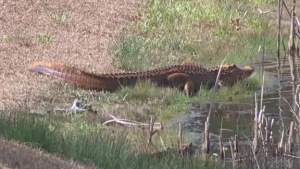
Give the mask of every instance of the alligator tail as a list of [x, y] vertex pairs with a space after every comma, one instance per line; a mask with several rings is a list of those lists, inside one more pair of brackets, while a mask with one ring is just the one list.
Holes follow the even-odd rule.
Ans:
[[29, 67], [29, 71], [30, 71], [42, 74], [61, 79], [69, 83], [75, 84], [77, 86], [81, 87], [85, 89], [96, 90], [100, 91], [101, 90], [110, 91], [114, 91], [116, 90], [120, 87], [116, 84], [118, 80], [114, 78], [110, 78], [103, 76], [85, 72], [76, 68], [53, 62], [43, 61], [36, 61]]

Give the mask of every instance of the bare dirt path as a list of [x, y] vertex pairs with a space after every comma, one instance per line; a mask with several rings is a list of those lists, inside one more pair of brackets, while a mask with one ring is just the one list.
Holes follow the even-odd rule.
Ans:
[[33, 109], [38, 105], [46, 105], [54, 99], [59, 99], [64, 97], [60, 90], [53, 90], [53, 80], [46, 77], [38, 76], [27, 71], [28, 66], [34, 61], [39, 60], [46, 60], [55, 61], [77, 67], [90, 72], [102, 72], [115, 71], [111, 65], [112, 57], [109, 51], [110, 47], [121, 30], [126, 24], [137, 19], [137, 12], [135, 11], [141, 3], [139, 0], [120, 0], [116, 1], [102, 0], [69, 0], [63, 1], [55, 0], [51, 1], [47, 0], [27, 1], [23, 0], [17, 1], [0, 1], [0, 86], [0, 110], [15, 109], [21, 108], [26, 106]]

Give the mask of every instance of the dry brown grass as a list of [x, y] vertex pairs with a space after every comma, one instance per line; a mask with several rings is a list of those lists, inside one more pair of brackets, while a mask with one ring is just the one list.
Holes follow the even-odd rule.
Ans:
[[[116, 36], [128, 22], [132, 22], [137, 18], [135, 10], [141, 3], [136, 0], [114, 1], [102, 0], [98, 1], [94, 0], [86, 1], [81, 0], [75, 1], [49, 1], [45, 0], [31, 1], [20, 0], [22, 1], [0, 1], [0, 55], [1, 59], [0, 66], [0, 110], [6, 110], [17, 109], [27, 107], [31, 109], [45, 108], [53, 106], [54, 102], [61, 102], [71, 97], [70, 90], [61, 90], [61, 86], [57, 85], [53, 85], [53, 80], [47, 77], [40, 76], [31, 73], [27, 71], [28, 66], [34, 61], [39, 60], [46, 60], [55, 61], [77, 67], [90, 72], [100, 72], [115, 71], [111, 65], [112, 57], [109, 51], [109, 47], [113, 42]], [[49, 35], [50, 39], [42, 40], [37, 36], [45, 34]]]

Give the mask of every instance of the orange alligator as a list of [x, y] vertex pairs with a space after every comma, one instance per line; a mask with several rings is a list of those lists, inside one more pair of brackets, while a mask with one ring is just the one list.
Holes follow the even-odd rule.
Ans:
[[[36, 61], [30, 66], [29, 70], [35, 72], [59, 78], [83, 88], [100, 91], [108, 91], [113, 92], [125, 86], [134, 86], [139, 81], [149, 81], [158, 86], [165, 87], [175, 87], [185, 92], [188, 96], [192, 96], [199, 90], [201, 85], [205, 85], [212, 88], [215, 84], [220, 67], [204, 68], [200, 66], [190, 65], [176, 65], [159, 68], [147, 71], [119, 73], [101, 74], [96, 74], [90, 73], [68, 66], [53, 62], [41, 61]], [[234, 64], [232, 65], [223, 65], [221, 71], [219, 81], [223, 85], [231, 86], [231, 85], [248, 77], [254, 72], [254, 68], [247, 66], [240, 68]]]

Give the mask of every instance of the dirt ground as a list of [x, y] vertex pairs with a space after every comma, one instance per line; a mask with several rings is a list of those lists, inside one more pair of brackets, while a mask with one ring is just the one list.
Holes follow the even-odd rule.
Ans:
[[27, 70], [29, 65], [34, 61], [41, 60], [53, 61], [74, 66], [87, 71], [100, 73], [117, 71], [111, 66], [112, 58], [109, 49], [114, 42], [115, 38], [126, 24], [134, 21], [138, 19], [136, 10], [143, 2], [136, 0], [120, 0], [116, 1], [100, 0], [71, 0], [65, 1], [55, 0], [51, 1], [47, 0], [27, 1], [23, 0], [17, 1], [0, 1], [0, 56], [1, 60], [0, 65], [0, 110], [21, 109], [25, 107], [32, 109], [40, 107], [50, 106], [54, 99], [60, 102], [65, 98], [69, 96], [69, 91], [63, 91], [58, 88], [53, 79], [35, 74]]
[[[136, 0], [120, 0], [116, 1], [102, 0], [68, 0], [64, 1], [56, 0], [51, 1], [47, 0], [27, 1], [23, 0], [17, 1], [6, 1], [0, 0], [0, 97], [0, 113], [5, 111], [23, 109], [46, 109], [56, 104], [64, 101], [70, 99], [70, 90], [66, 90], [57, 84], [53, 79], [35, 74], [28, 71], [29, 64], [37, 60], [42, 60], [53, 61], [74, 66], [86, 71], [99, 73], [117, 71], [111, 66], [112, 58], [109, 50], [115, 39], [125, 25], [138, 19], [136, 9], [142, 5], [142, 1]], [[7, 141], [0, 140], [0, 168], [87, 168], [80, 165], [53, 157], [46, 156], [38, 151]]]
[[19, 168], [22, 169], [39, 169], [43, 168], [60, 169], [62, 168], [67, 169], [79, 169], [88, 168], [92, 169], [97, 167], [92, 167], [77, 163], [73, 161], [63, 159], [63, 158], [56, 156], [47, 154], [37, 149], [30, 148], [26, 146], [9, 141], [1, 139], [0, 140], [0, 167], [1, 169], [1, 164], [6, 167], [17, 169]]

